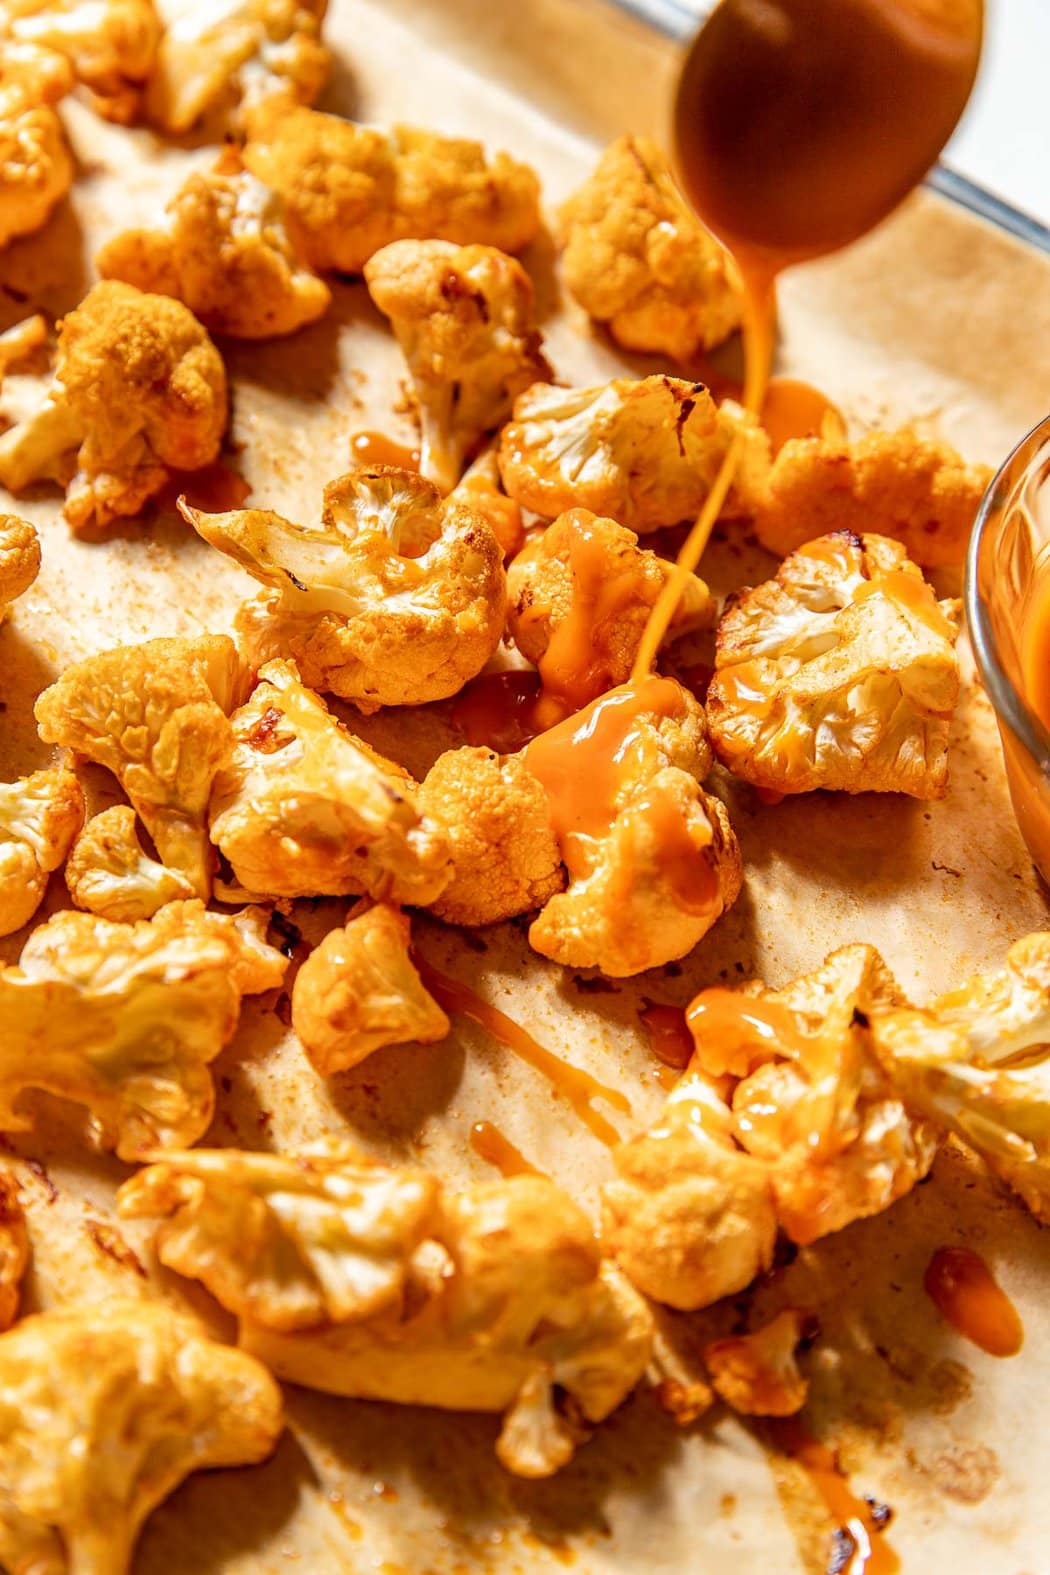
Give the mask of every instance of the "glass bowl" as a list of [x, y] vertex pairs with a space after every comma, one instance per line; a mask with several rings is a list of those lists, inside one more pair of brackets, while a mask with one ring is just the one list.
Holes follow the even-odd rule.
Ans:
[[996, 712], [1012, 800], [1018, 823], [1033, 859], [1044, 879], [1050, 882], [1050, 681], [1050, 420], [1049, 416], [1019, 443], [994, 478], [979, 509], [967, 557], [965, 592], [966, 616], [979, 673]]

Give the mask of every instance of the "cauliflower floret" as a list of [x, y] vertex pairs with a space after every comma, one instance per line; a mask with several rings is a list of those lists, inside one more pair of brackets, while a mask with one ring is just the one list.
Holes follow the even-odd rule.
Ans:
[[692, 1068], [673, 1089], [658, 1123], [613, 1151], [617, 1178], [605, 1184], [602, 1193], [602, 1243], [637, 1289], [656, 1300], [682, 1310], [700, 1308], [740, 1291], [771, 1264], [777, 1226], [768, 1168], [739, 1149], [734, 1139], [732, 1114], [702, 1072]]
[[559, 847], [551, 824], [548, 797], [519, 754], [502, 757], [487, 748], [457, 748], [441, 755], [423, 780], [420, 791], [420, 806], [447, 830], [452, 862], [451, 880], [439, 897], [427, 906], [445, 922], [474, 926], [486, 925], [538, 909], [566, 885]]
[[755, 532], [763, 545], [780, 557], [825, 532], [877, 533], [900, 541], [913, 561], [928, 568], [963, 562], [976, 511], [993, 472], [986, 466], [968, 466], [948, 444], [904, 430], [889, 433], [873, 431], [855, 443], [823, 437], [796, 438], [786, 443], [777, 456], [764, 486], [756, 492], [753, 511]]
[[296, 977], [292, 995], [292, 1025], [309, 1060], [323, 1078], [357, 1065], [380, 1047], [409, 1043], [432, 1043], [443, 1039], [450, 1030], [450, 1020], [424, 987], [410, 957], [410, 920], [392, 905], [380, 904], [350, 918], [345, 927], [328, 933], [303, 964]]
[[681, 957], [691, 950], [740, 893], [742, 875], [739, 848], [723, 804], [699, 786], [711, 763], [703, 710], [691, 695], [672, 680], [650, 677], [640, 684], [621, 686], [537, 738], [524, 749], [524, 763], [547, 791], [552, 825], [570, 878], [567, 891], [551, 897], [528, 931], [531, 945], [542, 954], [571, 967], [595, 967], [612, 976], [631, 975]]
[[796, 1309], [786, 1309], [753, 1333], [720, 1339], [704, 1346], [703, 1357], [715, 1390], [733, 1410], [742, 1415], [782, 1417], [795, 1414], [805, 1405], [809, 1384], [797, 1368], [796, 1349], [807, 1336], [814, 1320]]
[[0, 482], [16, 493], [41, 478], [69, 481], [64, 514], [75, 530], [137, 512], [165, 483], [169, 470], [196, 470], [216, 459], [228, 418], [226, 377], [222, 358], [204, 329], [184, 305], [163, 295], [145, 294], [122, 281], [106, 280], [95, 285], [80, 304], [60, 325], [58, 353], [50, 391], [38, 410], [0, 436]]
[[898, 541], [842, 531], [808, 543], [783, 562], [774, 579], [733, 598], [719, 625], [715, 673], [706, 699], [713, 748], [721, 761], [737, 775], [766, 790], [786, 794], [815, 790], [902, 792], [923, 800], [943, 797], [947, 785], [949, 732], [959, 689], [959, 670], [954, 648], [958, 630], [958, 603], [938, 600]]
[[[518, 650], [540, 670], [545, 694], [562, 699], [575, 711], [611, 688], [628, 682], [647, 621], [672, 566], [653, 552], [639, 548], [636, 533], [582, 509], [573, 509], [560, 516], [518, 554], [508, 571], [509, 632]], [[714, 621], [715, 605], [704, 581], [691, 574], [668, 631], [669, 641]]]
[[5, 23], [8, 36], [21, 42], [58, 53], [69, 60], [78, 80], [90, 90], [95, 108], [106, 117], [124, 124], [134, 118], [139, 106], [142, 88], [153, 66], [161, 27], [151, 0], [5, 0]]
[[16, 1178], [9, 1168], [0, 1171], [0, 1331], [8, 1329], [16, 1320], [21, 1292], [21, 1285], [29, 1260], [29, 1238], [20, 1200], [20, 1191]]
[[578, 505], [642, 534], [698, 514], [734, 438], [741, 444], [741, 460], [725, 512], [747, 512], [755, 478], [768, 468], [768, 438], [730, 401], [718, 406], [704, 385], [658, 374], [641, 379], [620, 378], [595, 388], [569, 389], [537, 384], [516, 400], [512, 421], [502, 430], [499, 459], [504, 487], [522, 506], [550, 519]]
[[607, 325], [613, 337], [629, 350], [664, 353], [683, 363], [724, 341], [741, 323], [741, 298], [723, 250], [681, 199], [661, 150], [648, 138], [623, 136], [606, 149], [593, 175], [559, 212], [564, 284], [591, 317]]
[[154, 1245], [162, 1264], [183, 1275], [201, 1280], [223, 1305], [240, 1317], [286, 1332], [364, 1318], [402, 1308], [415, 1252], [433, 1225], [440, 1183], [424, 1170], [390, 1170], [364, 1162], [353, 1149], [328, 1148], [289, 1157], [231, 1150], [197, 1150], [167, 1155], [126, 1181], [117, 1196], [120, 1217], [160, 1219]]
[[534, 292], [530, 278], [517, 260], [490, 246], [461, 246], [442, 240], [400, 240], [381, 249], [365, 264], [364, 275], [373, 302], [390, 319], [413, 380], [421, 421], [421, 473], [448, 493], [460, 478], [465, 460], [485, 436], [509, 418], [515, 398], [536, 382], [548, 380], [551, 371], [541, 351], [541, 336], [532, 326]]
[[84, 797], [76, 776], [64, 767], [41, 770], [14, 782], [0, 784], [0, 935], [12, 934], [30, 921], [44, 897], [50, 874], [62, 864], [84, 820]]
[[312, 103], [323, 89], [329, 75], [330, 55], [320, 36], [327, 0], [222, 0], [217, 6], [202, 0], [158, 0], [165, 27], [146, 94], [146, 115], [153, 124], [168, 132], [183, 133], [214, 108], [239, 100], [278, 115], [294, 112], [297, 105]]
[[64, 879], [74, 906], [113, 921], [127, 923], [150, 918], [165, 904], [195, 896], [193, 883], [180, 873], [149, 857], [142, 849], [138, 836], [135, 813], [128, 805], [117, 805], [93, 817], [77, 838], [67, 860]]
[[59, 912], [30, 935], [17, 966], [0, 970], [0, 1128], [7, 1131], [29, 1130], [33, 1122], [16, 1108], [24, 1091], [38, 1088], [87, 1108], [98, 1144], [128, 1161], [153, 1148], [185, 1147], [205, 1132], [214, 1109], [214, 1091], [208, 1067], [237, 1028], [241, 996], [280, 985], [287, 965], [280, 953], [260, 940], [253, 914], [234, 917], [207, 912], [199, 901], [171, 903], [152, 920], [126, 926], [74, 911]]
[[233, 734], [227, 715], [239, 697], [242, 664], [229, 637], [208, 635], [195, 638], [162, 638], [97, 654], [69, 667], [36, 701], [35, 713], [41, 738], [74, 750], [112, 771], [153, 839], [163, 863], [187, 878], [196, 894], [206, 898], [211, 891], [211, 859], [205, 820], [213, 778], [233, 747]]
[[194, 1470], [259, 1463], [272, 1452], [283, 1426], [281, 1393], [264, 1367], [247, 1355], [201, 1336], [194, 1325], [162, 1306], [126, 1298], [94, 1304], [62, 1306], [25, 1320], [0, 1339], [0, 1559], [12, 1575], [120, 1575], [129, 1570], [138, 1533], [150, 1512]]
[[499, 546], [479, 510], [461, 502], [442, 499], [433, 484], [411, 472], [381, 466], [354, 471], [326, 485], [320, 526], [303, 526], [258, 509], [209, 516], [179, 500], [182, 514], [203, 537], [271, 589], [242, 608], [235, 622], [255, 666], [280, 655], [293, 657], [307, 686], [351, 700], [365, 713], [386, 705], [419, 704], [453, 695], [486, 664], [502, 637], [506, 610], [506, 583]]
[[309, 261], [318, 269], [357, 275], [377, 250], [398, 239], [438, 239], [462, 245], [477, 243], [517, 254], [534, 238], [540, 226], [539, 183], [532, 169], [500, 152], [489, 161], [481, 144], [398, 125], [389, 132], [356, 125], [337, 116], [300, 108], [273, 113], [265, 110], [248, 118], [250, 138], [244, 152], [246, 166], [287, 201]]
[[499, 544], [505, 561], [513, 560], [525, 541], [525, 529], [520, 506], [503, 492], [500, 478], [497, 441], [493, 440], [482, 449], [448, 497], [450, 502], [462, 503], [475, 509], [485, 520]]
[[192, 174], [167, 207], [167, 218], [156, 228], [127, 230], [110, 239], [95, 259], [102, 278], [119, 278], [139, 288], [180, 299], [210, 331], [239, 338], [260, 339], [290, 334], [324, 314], [332, 299], [327, 285], [302, 262], [286, 226], [284, 201], [241, 167], [238, 156], [226, 154], [211, 172]]
[[397, 902], [421, 903], [436, 897], [448, 880], [448, 842], [439, 824], [423, 811], [412, 776], [346, 731], [318, 698], [301, 685], [294, 663], [274, 662], [264, 666], [252, 697], [232, 718], [233, 750], [213, 783], [210, 812], [211, 838], [232, 866], [237, 881], [247, 890], [282, 897], [363, 892]]
[[2, 622], [12, 603], [34, 583], [39, 572], [41, 557], [39, 539], [33, 525], [17, 516], [0, 514], [0, 622]]
[[56, 205], [68, 193], [74, 178], [74, 166], [59, 116], [53, 106], [72, 85], [67, 66], [49, 70], [35, 51], [26, 51], [0, 40], [0, 248], [17, 237], [34, 233], [44, 225]]

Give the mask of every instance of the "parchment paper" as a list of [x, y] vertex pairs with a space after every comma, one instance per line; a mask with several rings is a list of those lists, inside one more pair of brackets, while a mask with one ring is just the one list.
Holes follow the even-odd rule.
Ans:
[[[831, 1523], [795, 1466], [768, 1456], [758, 1433], [718, 1411], [682, 1434], [643, 1393], [626, 1405], [551, 1483], [518, 1482], [494, 1462], [495, 1420], [339, 1400], [288, 1389], [289, 1430], [268, 1466], [194, 1477], [149, 1522], [135, 1566], [140, 1575], [472, 1571], [793, 1571], [825, 1567]], [[949, 1150], [925, 1184], [888, 1213], [804, 1250], [756, 1293], [755, 1316], [789, 1303], [817, 1310], [823, 1333], [811, 1359], [810, 1427], [838, 1448], [856, 1486], [895, 1508], [890, 1538], [905, 1568], [1033, 1575], [1049, 1567], [1043, 1395], [1050, 1380], [1047, 1237], [965, 1159]], [[664, 1097], [636, 1015], [643, 999], [685, 1003], [699, 986], [759, 974], [777, 985], [847, 940], [873, 941], [917, 999], [998, 958], [1013, 937], [1047, 923], [1047, 908], [1011, 817], [989, 704], [971, 682], [954, 728], [951, 793], [942, 804], [815, 795], [763, 809], [747, 790], [722, 783], [743, 845], [748, 882], [739, 903], [683, 967], [613, 986], [561, 971], [529, 953], [522, 926], [507, 925], [468, 942], [433, 921], [417, 920], [418, 943], [435, 964], [467, 979], [551, 1048], [629, 1093], [631, 1118], [605, 1111], [625, 1132], [653, 1117]], [[782, 368], [820, 383], [857, 420], [921, 420], [990, 462], [1046, 411], [1045, 345], [1050, 341], [1050, 262], [938, 199], [923, 194], [850, 255], [797, 272], [782, 287]], [[658, 130], [673, 63], [669, 46], [597, 0], [335, 0], [327, 29], [340, 57], [325, 106], [379, 121], [397, 118], [482, 137], [535, 163], [553, 204], [589, 171], [599, 144], [622, 129]], [[452, 1178], [492, 1174], [466, 1145], [473, 1120], [493, 1120], [539, 1166], [590, 1205], [610, 1158], [543, 1080], [462, 1018], [443, 1045], [385, 1051], [325, 1086], [283, 1026], [287, 1006], [273, 995], [246, 1003], [240, 1034], [215, 1065], [220, 1106], [206, 1143], [277, 1148], [347, 1132], [383, 1158], [420, 1160]], [[42, 528], [44, 572], [0, 633], [0, 769], [7, 778], [48, 761], [31, 721], [32, 700], [71, 660], [122, 641], [223, 628], [252, 583], [166, 514], [117, 528], [96, 543], [72, 541], [52, 490], [18, 506]], [[362, 286], [336, 283], [333, 312], [284, 344], [224, 346], [235, 389], [233, 437], [257, 504], [308, 519], [325, 480], [347, 468], [351, 432], [374, 426], [407, 440], [407, 420], [392, 413], [404, 367]], [[143, 1229], [120, 1226], [144, 1273], [104, 1252], [98, 1229], [128, 1168], [84, 1150], [75, 1114], [41, 1101], [36, 1133], [11, 1145], [40, 1167], [24, 1171], [34, 1250], [26, 1306], [141, 1292], [191, 1306], [226, 1338], [233, 1327], [206, 1294], [152, 1266]], [[109, 128], [75, 103], [65, 112], [81, 159], [82, 179], [45, 232], [0, 257], [3, 327], [38, 305], [57, 315], [82, 298], [100, 240], [161, 202], [208, 149], [161, 149], [149, 133]], [[996, 1362], [941, 1324], [921, 1291], [922, 1271], [935, 1247], [965, 1240], [983, 1251], [1022, 1313], [1028, 1337], [1020, 1358]], [[536, 281], [549, 354], [560, 376], [577, 383], [658, 364], [617, 354], [557, 292], [550, 241], [541, 238], [526, 259]], [[406, 717], [394, 712], [351, 725], [418, 772], [457, 738], [444, 705]], [[704, 567], [720, 590], [767, 575], [772, 564], [741, 536], [714, 546]], [[686, 1345], [734, 1322], [737, 1305], [672, 1324]], [[297, 920], [313, 942], [343, 915], [342, 903], [301, 904]], [[113, 784], [93, 769], [86, 774], [95, 805], [114, 801]], [[14, 960], [24, 937], [0, 941], [0, 956]], [[49, 905], [67, 901], [55, 880]]]

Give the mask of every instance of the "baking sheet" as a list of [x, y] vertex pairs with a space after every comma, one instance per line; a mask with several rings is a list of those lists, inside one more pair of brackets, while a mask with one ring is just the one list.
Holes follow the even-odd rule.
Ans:
[[[682, 1434], [641, 1394], [625, 1406], [551, 1483], [511, 1479], [493, 1459], [496, 1420], [345, 1401], [288, 1390], [289, 1432], [264, 1468], [196, 1476], [150, 1519], [135, 1565], [138, 1575], [401, 1572], [500, 1570], [792, 1572], [825, 1567], [830, 1523], [795, 1467], [769, 1456], [758, 1433], [718, 1411]], [[944, 1154], [933, 1177], [887, 1214], [806, 1249], [757, 1293], [756, 1314], [793, 1302], [818, 1311], [824, 1333], [811, 1358], [811, 1428], [839, 1448], [856, 1486], [895, 1508], [890, 1540], [907, 1569], [934, 1568], [1026, 1575], [1045, 1569], [1050, 1516], [1038, 1445], [1047, 1380], [1048, 1237], [955, 1153]], [[954, 732], [951, 793], [943, 804], [815, 796], [763, 809], [746, 788], [723, 784], [743, 846], [747, 880], [741, 900], [683, 967], [599, 988], [530, 954], [520, 925], [500, 926], [471, 943], [433, 921], [417, 921], [418, 944], [433, 963], [465, 979], [554, 1050], [629, 1093], [631, 1117], [602, 1108], [624, 1133], [652, 1118], [664, 1098], [636, 1014], [643, 999], [685, 1003], [698, 987], [759, 973], [777, 985], [847, 940], [871, 940], [918, 998], [999, 957], [1013, 937], [1047, 923], [1047, 908], [1011, 819], [991, 712], [969, 675]], [[782, 288], [782, 369], [820, 383], [856, 421], [918, 419], [951, 437], [970, 457], [994, 461], [1045, 411], [1050, 261], [926, 193], [851, 254], [791, 275]], [[379, 121], [397, 118], [479, 136], [536, 164], [553, 205], [590, 170], [599, 144], [622, 129], [659, 130], [674, 60], [666, 42], [597, 0], [334, 0], [328, 31], [340, 58], [325, 106]], [[273, 995], [246, 1002], [240, 1034], [215, 1065], [219, 1107], [206, 1143], [277, 1149], [346, 1132], [382, 1158], [420, 1160], [450, 1177], [492, 1175], [466, 1144], [474, 1120], [492, 1120], [539, 1166], [592, 1206], [609, 1155], [544, 1081], [463, 1018], [443, 1045], [384, 1051], [327, 1085], [315, 1076], [283, 1024], [284, 1004]], [[0, 770], [7, 778], [47, 762], [31, 721], [32, 700], [70, 661], [119, 641], [223, 628], [252, 583], [168, 515], [120, 526], [95, 543], [71, 541], [53, 492], [18, 506], [41, 527], [45, 569], [0, 633]], [[233, 440], [257, 504], [308, 518], [325, 480], [347, 468], [351, 432], [377, 426], [399, 440], [413, 435], [396, 405], [403, 363], [361, 285], [335, 284], [332, 314], [285, 344], [224, 346], [235, 389]], [[105, 1253], [98, 1228], [128, 1167], [83, 1151], [74, 1114], [42, 1103], [36, 1133], [11, 1145], [44, 1169], [24, 1172], [34, 1251], [26, 1306], [121, 1294], [158, 1294], [190, 1305], [227, 1338], [233, 1327], [204, 1293], [151, 1266], [143, 1227], [119, 1226], [146, 1273]], [[67, 110], [83, 176], [47, 231], [0, 256], [3, 327], [37, 305], [60, 314], [85, 293], [97, 244], [170, 192], [207, 150], [160, 148], [150, 134], [109, 128], [74, 103]], [[984, 1253], [1022, 1313], [1028, 1337], [1020, 1358], [997, 1363], [939, 1324], [920, 1286], [932, 1250], [964, 1239]], [[548, 353], [561, 377], [579, 383], [658, 364], [614, 352], [558, 294], [549, 239], [540, 238], [525, 259], [537, 283]], [[445, 705], [351, 721], [358, 731], [418, 772], [457, 739]], [[719, 590], [766, 575], [771, 562], [740, 537], [715, 545], [704, 566]], [[733, 1307], [672, 1323], [686, 1344], [729, 1325]], [[308, 941], [341, 920], [344, 904], [299, 905]], [[95, 804], [113, 801], [113, 783], [87, 773]], [[0, 956], [17, 957], [19, 936], [0, 941]]]

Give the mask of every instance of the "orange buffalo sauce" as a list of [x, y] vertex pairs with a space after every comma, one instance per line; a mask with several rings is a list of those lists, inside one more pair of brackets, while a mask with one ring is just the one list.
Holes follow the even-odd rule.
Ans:
[[489, 747], [503, 754], [516, 752], [544, 729], [539, 710], [542, 699], [542, 685], [539, 675], [531, 671], [514, 670], [481, 675], [467, 684], [456, 699], [452, 709], [453, 722], [470, 745]]
[[648, 1037], [650, 1050], [663, 1067], [676, 1072], [684, 1071], [688, 1067], [695, 1046], [687, 1025], [685, 1009], [660, 1003], [648, 1003], [639, 1013], [639, 1017]]
[[225, 460], [219, 459], [196, 471], [173, 471], [155, 501], [157, 508], [174, 509], [178, 498], [184, 497], [189, 506], [210, 513], [224, 513], [242, 508], [252, 491], [251, 485], [243, 475]]
[[1021, 1350], [1024, 1334], [1022, 1322], [1013, 1304], [998, 1283], [980, 1255], [967, 1247], [943, 1247], [933, 1254], [925, 1272], [924, 1289], [942, 1316], [965, 1337], [993, 1356], [1006, 1357], [1015, 1355]]
[[1034, 566], [1034, 580], [1025, 611], [1021, 631], [1021, 673], [1024, 694], [1031, 708], [1045, 727], [1050, 728], [1050, 553], [1044, 549]]
[[807, 382], [785, 377], [771, 378], [760, 411], [760, 422], [770, 438], [774, 456], [791, 439], [826, 435], [840, 440], [846, 437], [845, 422], [840, 411], [824, 393]]
[[531, 1164], [514, 1144], [492, 1123], [482, 1120], [472, 1126], [470, 1137], [471, 1148], [484, 1160], [497, 1168], [504, 1177], [508, 1177], [525, 1174], [542, 1176], [544, 1173]]
[[355, 434], [351, 440], [350, 446], [352, 462], [356, 467], [367, 468], [382, 465], [411, 470], [418, 470], [420, 461], [420, 451], [397, 443], [380, 432], [365, 429]]
[[773, 1056], [803, 1058], [812, 1045], [796, 1014], [778, 1001], [753, 997], [715, 986], [699, 994], [687, 1009], [686, 1020], [695, 1045], [702, 1050], [705, 1068], [716, 1076], [729, 1071], [734, 1076], [746, 1076], [754, 1063]]
[[834, 1566], [839, 1575], [896, 1575], [901, 1568], [900, 1559], [885, 1539], [884, 1528], [888, 1513], [855, 1494], [833, 1451], [813, 1437], [796, 1417], [769, 1420], [766, 1424], [767, 1433], [777, 1449], [800, 1465], [852, 1546], [844, 1563], [837, 1557]]
[[857, 588], [852, 597], [853, 602], [859, 603], [880, 593], [893, 601], [939, 636], [950, 640], [954, 639], [954, 630], [941, 610], [932, 587], [921, 577], [896, 570], [881, 576], [875, 580], [866, 581]]

